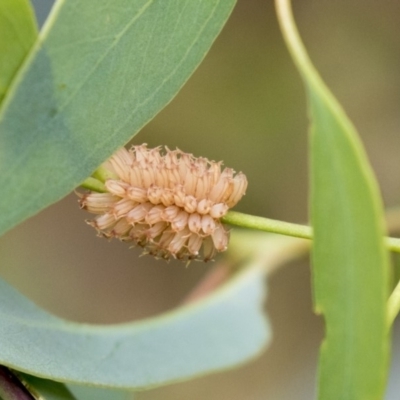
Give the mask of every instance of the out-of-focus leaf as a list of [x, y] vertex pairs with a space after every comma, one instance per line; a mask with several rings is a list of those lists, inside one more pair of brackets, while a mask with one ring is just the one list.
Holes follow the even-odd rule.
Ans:
[[305, 82], [309, 99], [312, 124], [311, 135], [311, 209], [314, 232], [313, 255], [313, 267], [316, 311], [324, 315], [326, 322], [326, 338], [321, 349], [319, 372], [319, 399], [326, 399], [356, 400], [381, 399], [384, 393], [388, 366], [389, 336], [387, 331], [386, 304], [388, 293], [388, 258], [383, 239], [383, 211], [378, 187], [359, 138], [353, 126], [312, 65], [300, 40], [293, 21], [288, 0], [277, 0], [278, 12], [288, 47]]
[[270, 332], [262, 311], [264, 296], [264, 273], [260, 268], [254, 267], [242, 272], [205, 299], [161, 316], [137, 322], [107, 326], [89, 325], [69, 322], [53, 316], [38, 308], [4, 282], [0, 282], [0, 363], [29, 374], [53, 380], [133, 390], [168, 383], [227, 368], [243, 362], [259, 353], [269, 340]]
[[107, 1], [64, 0], [56, 3], [42, 30], [36, 46], [17, 78], [18, 85], [14, 85], [3, 103], [0, 118], [0, 187], [7, 196], [0, 196], [0, 234], [23, 220], [64, 196], [76, 187], [118, 148], [124, 144], [145, 124], [172, 99], [204, 57], [227, 19], [234, 5], [235, 0], [121, 0]]
[[37, 29], [33, 11], [28, 0], [1, 0], [0, 3], [0, 105], [13, 78], [20, 67], [28, 52], [31, 48], [37, 37]]

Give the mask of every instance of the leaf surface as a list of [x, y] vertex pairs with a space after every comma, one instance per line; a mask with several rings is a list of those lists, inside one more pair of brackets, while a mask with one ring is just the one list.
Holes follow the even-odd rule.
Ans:
[[231, 367], [257, 355], [270, 340], [270, 331], [262, 311], [264, 296], [264, 272], [259, 268], [251, 268], [239, 274], [221, 288], [203, 300], [151, 319], [130, 323], [106, 326], [90, 325], [70, 322], [51, 315], [40, 309], [4, 282], [0, 281], [0, 316], [2, 323], [0, 327], [0, 363], [20, 371], [51, 380], [132, 390], [160, 385]]
[[0, 196], [0, 234], [72, 191], [118, 148], [131, 138], [173, 98], [201, 61], [225, 23], [234, 5], [235, 0], [114, 0], [99, 0], [94, 3], [83, 0], [58, 0], [40, 34], [39, 40], [19, 73], [2, 106], [0, 117], [0, 184], [6, 196]]
[[355, 129], [336, 100], [325, 85], [312, 65], [301, 42], [292, 17], [288, 0], [277, 0], [278, 11], [283, 32], [290, 51], [306, 85], [309, 101], [311, 124], [311, 215], [314, 232], [313, 253], [313, 269], [316, 312], [324, 314], [326, 325], [326, 337], [321, 349], [319, 369], [319, 399], [364, 400], [381, 399], [384, 393], [388, 367], [389, 337], [387, 330], [386, 305], [388, 294], [388, 258], [383, 239], [383, 208], [377, 183]]

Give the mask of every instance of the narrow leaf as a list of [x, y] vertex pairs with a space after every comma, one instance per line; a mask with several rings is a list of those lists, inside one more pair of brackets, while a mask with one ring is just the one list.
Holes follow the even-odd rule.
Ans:
[[11, 82], [37, 37], [37, 27], [33, 11], [28, 0], [1, 0], [0, 3], [0, 105], [5, 95]]
[[291, 13], [289, 0], [277, 0], [278, 12], [282, 30], [289, 49], [306, 85], [310, 106], [310, 116], [312, 121], [311, 138], [311, 210], [314, 233], [313, 254], [313, 268], [316, 312], [324, 314], [326, 325], [326, 338], [321, 349], [319, 372], [319, 399], [377, 400], [383, 397], [387, 375], [389, 344], [386, 320], [386, 303], [388, 295], [388, 259], [383, 240], [383, 211], [378, 186], [356, 131], [336, 100], [329, 91], [312, 65], [300, 40]]
[[258, 354], [270, 339], [270, 332], [265, 320], [262, 309], [264, 297], [264, 274], [261, 268], [248, 268], [205, 299], [161, 316], [137, 322], [107, 326], [89, 325], [69, 322], [50, 315], [37, 307], [4, 282], [0, 282], [0, 363], [20, 371], [47, 379], [131, 390], [164, 384], [227, 368], [242, 362]]
[[40, 39], [17, 78], [17, 82], [3, 104], [0, 120], [0, 187], [7, 196], [0, 196], [0, 234], [52, 203], [60, 199], [75, 188], [118, 148], [123, 145], [173, 98], [204, 57], [232, 10], [235, 0], [114, 0], [100, 0], [95, 3], [83, 0], [58, 0], [40, 35]]

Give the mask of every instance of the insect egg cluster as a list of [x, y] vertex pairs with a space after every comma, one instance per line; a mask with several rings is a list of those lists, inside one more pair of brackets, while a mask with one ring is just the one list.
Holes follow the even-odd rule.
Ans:
[[220, 220], [243, 196], [247, 187], [247, 179], [243, 173], [236, 173], [230, 168], [221, 169], [221, 162], [210, 161], [205, 158], [196, 158], [192, 155], [178, 150], [164, 150], [160, 147], [149, 149], [145, 144], [130, 149], [120, 148], [103, 166], [115, 177], [105, 181], [106, 193], [91, 192], [83, 195], [80, 200], [81, 207], [99, 216], [88, 223], [96, 228], [101, 235], [110, 238], [115, 237], [121, 240], [134, 243], [144, 248], [145, 252], [164, 259], [175, 258], [185, 260], [199, 259], [207, 261], [213, 258], [217, 252], [226, 250], [229, 239], [229, 233]]

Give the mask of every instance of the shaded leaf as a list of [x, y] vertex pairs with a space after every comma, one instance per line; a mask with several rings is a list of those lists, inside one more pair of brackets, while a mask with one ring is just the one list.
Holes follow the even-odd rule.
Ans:
[[312, 124], [311, 133], [311, 210], [314, 233], [313, 254], [313, 268], [316, 312], [323, 313], [326, 321], [326, 338], [321, 349], [319, 372], [319, 399], [357, 400], [378, 399], [383, 397], [387, 375], [389, 346], [386, 318], [386, 303], [388, 295], [388, 256], [384, 246], [383, 209], [378, 186], [356, 131], [338, 103], [324, 84], [312, 65], [300, 40], [292, 19], [288, 0], [277, 0], [277, 4], [283, 31], [290, 51], [307, 87]]
[[82, 0], [64, 0], [56, 3], [42, 30], [39, 41], [22, 73], [3, 104], [0, 116], [0, 185], [7, 196], [0, 197], [0, 234], [16, 224], [66, 195], [77, 186], [117, 149], [125, 143], [172, 99], [204, 57], [232, 10], [235, 0], [166, 0], [98, 0], [95, 4]]
[[37, 27], [33, 11], [28, 0], [1, 0], [0, 3], [0, 105], [4, 97], [11, 82], [26, 56], [31, 48], [37, 37]]

